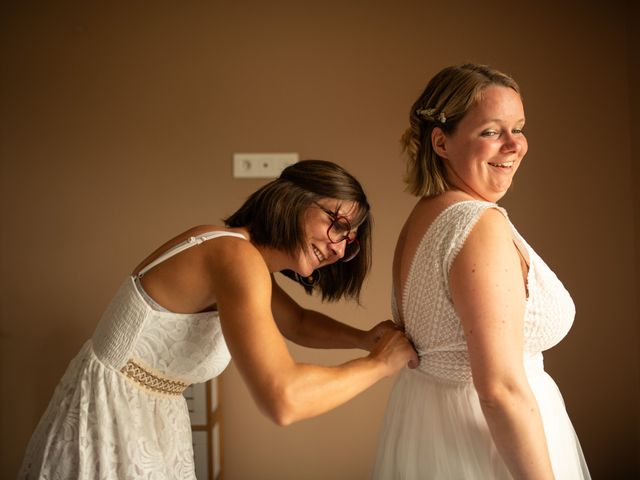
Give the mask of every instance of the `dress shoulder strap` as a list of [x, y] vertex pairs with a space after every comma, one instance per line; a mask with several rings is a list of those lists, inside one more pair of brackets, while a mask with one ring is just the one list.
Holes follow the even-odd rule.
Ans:
[[162, 254], [154, 260], [141, 269], [136, 276], [140, 279], [148, 271], [169, 258], [183, 251], [196, 245], [200, 245], [204, 242], [215, 238], [227, 236], [241, 238], [246, 240], [245, 236], [239, 233], [223, 231], [212, 231], [195, 236], [191, 236], [186, 240], [176, 245]]

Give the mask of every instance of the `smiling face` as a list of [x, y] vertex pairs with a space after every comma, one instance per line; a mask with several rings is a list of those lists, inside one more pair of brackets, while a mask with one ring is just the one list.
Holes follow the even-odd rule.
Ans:
[[523, 105], [519, 94], [511, 88], [500, 86], [490, 86], [483, 90], [479, 99], [469, 110], [459, 123], [453, 133], [446, 135], [438, 128], [434, 129], [432, 136], [433, 148], [444, 161], [447, 179], [452, 188], [465, 192], [475, 199], [496, 202], [505, 195], [528, 147], [523, 131], [525, 120]]
[[[301, 275], [308, 276], [312, 274], [314, 270], [334, 263], [343, 258], [347, 247], [347, 239], [333, 244], [328, 235], [328, 231], [335, 217], [343, 217], [353, 225], [355, 216], [358, 211], [358, 203], [351, 201], [345, 201], [334, 199], [322, 199], [307, 209], [304, 218], [307, 247], [297, 257], [295, 271]], [[358, 229], [354, 227], [348, 235], [350, 239], [355, 238]]]

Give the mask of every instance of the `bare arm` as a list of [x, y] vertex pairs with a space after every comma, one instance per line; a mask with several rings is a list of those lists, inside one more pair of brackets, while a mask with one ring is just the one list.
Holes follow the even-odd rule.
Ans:
[[401, 331], [391, 331], [380, 340], [370, 355], [337, 366], [329, 367], [297, 363], [292, 359], [271, 312], [272, 294], [272, 284], [270, 275], [260, 255], [250, 244], [238, 242], [237, 247], [232, 255], [212, 266], [215, 290], [225, 340], [241, 374], [260, 409], [278, 424], [284, 425], [325, 412], [349, 400], [381, 379], [396, 372], [410, 362], [417, 362], [417, 355]]
[[382, 322], [367, 331], [358, 329], [335, 320], [328, 316], [316, 311], [303, 308], [292, 299], [272, 278], [272, 312], [279, 329], [286, 338], [300, 345], [313, 348], [357, 348], [372, 351], [378, 341], [386, 332], [396, 329], [395, 323], [388, 321]]
[[495, 209], [490, 209], [482, 215], [453, 264], [450, 274], [450, 285], [455, 308], [461, 319], [469, 351], [473, 378], [485, 417], [497, 448], [515, 479], [552, 479], [553, 475], [544, 431], [537, 403], [528, 383], [523, 364], [523, 327], [526, 296], [519, 256], [513, 241], [509, 225], [503, 215]]

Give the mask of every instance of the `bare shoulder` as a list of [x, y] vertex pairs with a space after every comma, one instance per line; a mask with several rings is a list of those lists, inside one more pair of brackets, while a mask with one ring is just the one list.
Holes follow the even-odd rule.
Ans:
[[[248, 268], [258, 268], [262, 266], [266, 267], [263, 257], [258, 250], [247, 238], [242, 238], [237, 236], [225, 235], [206, 242], [206, 254], [213, 263], [222, 266], [231, 266], [241, 270]], [[196, 227], [193, 234], [195, 236], [214, 231], [233, 233], [242, 233], [232, 229], [221, 229], [213, 230], [200, 227]]]
[[256, 291], [271, 288], [271, 278], [268, 268], [260, 251], [247, 239], [234, 236], [223, 236], [209, 241], [205, 252], [208, 268], [214, 281], [215, 291], [244, 290], [256, 289]]
[[[226, 227], [213, 225], [197, 225], [186, 230], [174, 236], [160, 245], [138, 264], [133, 270], [133, 274], [135, 274], [158, 257], [191, 238], [196, 238], [207, 233], [216, 232], [232, 232], [238, 229], [230, 229]], [[211, 242], [206, 244], [206, 248], [200, 250], [210, 250], [212, 245], [215, 247], [215, 243]], [[194, 252], [198, 252], [198, 250], [194, 250], [189, 253], [194, 256]]]
[[510, 225], [503, 212], [496, 208], [488, 208], [482, 213], [466, 239], [460, 251], [453, 262], [452, 273], [458, 268], [463, 267], [471, 268], [474, 272], [478, 269], [486, 270], [494, 273], [501, 268], [513, 265], [519, 264], [516, 247], [514, 243]]
[[504, 213], [500, 210], [496, 208], [487, 208], [480, 216], [470, 233], [465, 246], [470, 243], [482, 243], [499, 239], [512, 241], [512, 235], [509, 223]]

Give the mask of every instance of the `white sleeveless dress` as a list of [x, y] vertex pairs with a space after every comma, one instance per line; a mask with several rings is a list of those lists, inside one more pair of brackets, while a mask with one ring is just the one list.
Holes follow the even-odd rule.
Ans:
[[[473, 385], [469, 357], [461, 323], [454, 309], [449, 288], [449, 273], [452, 263], [482, 213], [489, 208], [496, 208], [506, 216], [506, 211], [491, 202], [465, 201], [448, 207], [434, 220], [421, 241], [414, 257], [402, 295], [402, 309], [405, 329], [421, 356], [420, 366], [415, 370], [404, 369], [399, 374], [389, 399], [381, 430], [373, 478], [383, 480], [463, 480], [508, 479], [512, 478], [496, 449], [480, 406], [476, 390]], [[557, 277], [511, 225], [515, 244], [529, 264], [527, 283], [528, 293], [524, 322], [524, 363], [528, 379], [539, 406], [555, 477], [559, 480], [590, 479], [589, 473], [575, 432], [567, 414], [561, 394], [551, 377], [544, 371], [542, 352], [556, 345], [568, 332], [573, 322], [575, 311], [571, 297]], [[401, 322], [394, 294], [392, 304], [395, 322]]]
[[[217, 312], [190, 314], [171, 313], [158, 306], [137, 287], [136, 277], [128, 277], [104, 313], [91, 339], [86, 342], [76, 357], [71, 361], [29, 443], [18, 479], [151, 479], [156, 480], [195, 479], [190, 420], [186, 403], [182, 393], [188, 385], [209, 380], [222, 372], [230, 360]], [[221, 236], [246, 237], [228, 232], [211, 232], [187, 240], [164, 254], [140, 272], [139, 277], [159, 263], [187, 248]]]

